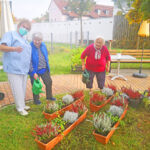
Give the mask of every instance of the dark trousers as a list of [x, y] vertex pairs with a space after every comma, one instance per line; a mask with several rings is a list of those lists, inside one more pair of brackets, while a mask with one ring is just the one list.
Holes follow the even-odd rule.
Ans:
[[[47, 70], [44, 74], [40, 75], [38, 73], [38, 76], [42, 78], [43, 83], [45, 84], [46, 90], [46, 98], [49, 99], [52, 97], [52, 80], [49, 72]], [[34, 101], [39, 100], [39, 95], [37, 95], [33, 94], [33, 97]], [[31, 77], [30, 75], [31, 84], [33, 85], [34, 77]]]
[[90, 82], [86, 84], [86, 88], [90, 88], [90, 90], [93, 86], [93, 80], [95, 75], [96, 75], [97, 83], [99, 88], [102, 89], [103, 89], [105, 82], [105, 72], [93, 72], [88, 70], [88, 71], [90, 75]]

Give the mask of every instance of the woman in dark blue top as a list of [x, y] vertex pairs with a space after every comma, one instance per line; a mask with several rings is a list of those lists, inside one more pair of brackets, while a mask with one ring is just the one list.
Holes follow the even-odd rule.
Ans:
[[[48, 58], [48, 54], [46, 46], [42, 41], [43, 38], [41, 33], [35, 33], [34, 35], [33, 33], [32, 39], [33, 41], [31, 43], [32, 50], [31, 63], [30, 72], [29, 72], [32, 85], [33, 85], [34, 78], [36, 81], [38, 77], [41, 77], [46, 87], [46, 96], [47, 100], [56, 100], [52, 95], [52, 80], [50, 74], [50, 68]], [[39, 95], [37, 95], [33, 94], [34, 103], [37, 104], [41, 104], [41, 101], [39, 99]]]

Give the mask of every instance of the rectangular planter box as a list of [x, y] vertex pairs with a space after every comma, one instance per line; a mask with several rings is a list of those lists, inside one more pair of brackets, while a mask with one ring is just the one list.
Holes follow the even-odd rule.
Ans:
[[108, 103], [109, 103], [114, 96], [113, 94], [111, 97], [110, 97], [106, 100], [105, 101], [103, 104], [98, 106], [91, 103], [91, 100], [90, 103], [90, 111], [93, 112], [97, 112], [98, 111]]
[[[107, 144], [109, 140], [115, 131], [115, 130], [118, 126], [120, 124], [119, 120], [113, 127], [111, 131], [109, 132], [107, 136], [105, 136], [95, 133], [95, 131], [93, 131], [93, 135], [94, 135], [96, 140], [101, 143], [105, 145], [106, 144]], [[127, 109], [128, 105], [127, 105], [123, 113], [120, 118], [121, 121], [123, 118], [124, 118], [127, 111]]]
[[55, 112], [51, 114], [43, 112], [44, 117], [49, 120], [49, 119], [53, 119], [57, 117], [59, 113], [61, 115], [62, 115], [64, 111], [70, 110], [72, 107], [72, 105], [80, 102], [84, 100], [84, 96], [81, 97], [81, 98], [75, 101], [71, 104], [67, 106], [62, 109]]
[[42, 150], [50, 150], [58, 143], [62, 140], [64, 136], [65, 136], [70, 132], [81, 122], [85, 119], [88, 111], [87, 109], [78, 119], [77, 121], [76, 121], [70, 126], [66, 129], [64, 130], [62, 134], [60, 134], [49, 142], [50, 143], [45, 144], [41, 142], [36, 139], [35, 140], [38, 145], [38, 147]]

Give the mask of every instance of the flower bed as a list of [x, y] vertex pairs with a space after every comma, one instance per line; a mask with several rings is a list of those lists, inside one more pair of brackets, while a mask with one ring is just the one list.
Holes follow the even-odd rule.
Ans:
[[53, 119], [57, 117], [59, 113], [61, 115], [65, 112], [63, 111], [70, 110], [71, 109], [73, 104], [76, 104], [83, 101], [84, 100], [84, 96], [82, 96], [82, 97], [71, 104], [65, 107], [64, 108], [57, 111], [51, 114], [44, 112], [43, 113], [44, 117], [49, 120], [49, 119]]
[[[108, 103], [109, 103], [114, 96], [109, 97], [107, 100], [103, 100], [101, 105], [97, 105], [92, 102], [92, 100], [91, 98], [90, 101], [90, 108], [91, 112], [97, 112], [98, 111]], [[94, 97], [94, 94], [93, 96], [92, 99]]]
[[[45, 111], [44, 110], [43, 114], [46, 119], [53, 119], [57, 117], [59, 113], [61, 115], [64, 111], [68, 110], [73, 107], [72, 106], [72, 105], [80, 102], [84, 100], [84, 95], [83, 91], [78, 91], [76, 92], [75, 92], [71, 95], [66, 95], [62, 98], [64, 99], [53, 103], [51, 103], [47, 104], [46, 108], [48, 109], [50, 107], [55, 107], [57, 108], [53, 110], [56, 110], [53, 112], [52, 110], [52, 113]], [[66, 102], [66, 105], [63, 103]], [[74, 100], [75, 98], [75, 102]], [[51, 105], [53, 106], [50, 106]]]
[[[55, 130], [53, 127], [51, 131], [48, 130], [47, 132], [50, 132], [45, 134], [48, 135], [51, 137], [53, 131], [54, 134], [55, 132], [56, 137], [53, 137], [53, 135], [51, 140], [46, 143], [43, 142], [39, 140], [41, 138], [41, 134], [39, 134], [39, 130], [40, 132], [39, 128], [35, 128], [38, 129], [38, 131], [36, 131], [36, 134], [38, 134], [40, 138], [35, 138], [36, 143], [37, 143], [39, 148], [42, 150], [50, 150], [58, 143], [62, 140], [64, 136], [65, 136], [70, 132], [81, 122], [85, 119], [88, 111], [86, 107], [81, 103], [77, 103], [79, 104], [74, 104], [72, 108], [68, 109], [71, 111], [66, 111], [64, 114], [64, 118], [62, 118], [66, 121], [60, 121], [60, 116], [57, 117], [59, 118], [56, 118], [50, 122], [51, 124], [54, 120], [55, 124], [55, 128], [56, 126]], [[64, 129], [64, 122], [68, 123], [68, 122], [71, 123], [71, 125], [69, 124], [69, 127], [68, 124], [66, 129]], [[62, 132], [57, 135], [56, 133], [59, 133], [55, 131], [57, 130]], [[79, 116], [76, 121], [76, 114], [79, 114]], [[71, 122], [68, 121], [70, 120], [66, 120], [67, 118], [70, 119]], [[46, 129], [42, 130], [45, 131], [45, 130]], [[72, 116], [69, 115], [71, 114]], [[56, 127], [59, 126], [58, 128]], [[82, 110], [82, 114], [81, 112]]]
[[[93, 135], [94, 135], [96, 140], [101, 143], [105, 145], [106, 144], [107, 144], [109, 140], [115, 131], [118, 126], [119, 126], [120, 122], [118, 120], [115, 125], [114, 125], [112, 129], [107, 135], [108, 136], [104, 136], [95, 132], [96, 131], [93, 131]], [[126, 112], [127, 114], [127, 109], [128, 105], [127, 105], [124, 111], [119, 120], [122, 120], [125, 116]]]
[[93, 131], [93, 135], [94, 135], [97, 141], [103, 144], [107, 144], [109, 140], [113, 134], [120, 123], [120, 122], [124, 117], [127, 111], [128, 104], [127, 100], [121, 97], [122, 96], [118, 96], [114, 98], [111, 103], [110, 108], [107, 112], [103, 112], [95, 113], [93, 119], [94, 126], [95, 130]]

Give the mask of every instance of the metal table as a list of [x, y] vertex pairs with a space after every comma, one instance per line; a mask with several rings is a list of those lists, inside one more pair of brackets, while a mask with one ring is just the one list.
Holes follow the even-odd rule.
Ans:
[[115, 54], [117, 55], [111, 55], [111, 59], [113, 60], [117, 60], [117, 75], [115, 75], [115, 76], [111, 78], [111, 80], [115, 80], [117, 78], [124, 78], [122, 79], [127, 80], [127, 78], [125, 78], [122, 74], [121, 76], [119, 72], [120, 70], [120, 60], [135, 60], [136, 58], [132, 56], [128, 55], [122, 55], [119, 53]]

